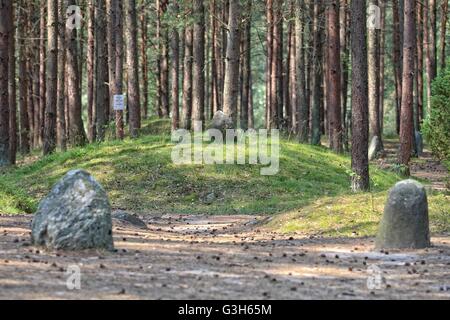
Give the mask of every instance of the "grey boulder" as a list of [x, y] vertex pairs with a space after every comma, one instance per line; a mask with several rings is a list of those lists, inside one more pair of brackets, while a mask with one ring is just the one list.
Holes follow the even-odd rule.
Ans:
[[210, 129], [224, 130], [229, 129], [233, 129], [233, 120], [227, 115], [222, 111], [219, 111], [214, 114], [210, 127]]
[[430, 247], [431, 243], [430, 240], [428, 204], [425, 188], [419, 183], [413, 180], [405, 180], [396, 184], [390, 191], [387, 203], [386, 204], [383, 217], [379, 229], [376, 241], [376, 247], [379, 249], [421, 249]]
[[140, 229], [148, 229], [147, 224], [136, 215], [128, 213], [124, 211], [116, 211], [112, 213], [112, 218], [117, 221]]
[[88, 173], [82, 170], [73, 170], [66, 174], [53, 188], [47, 197], [42, 200], [32, 222], [31, 240], [33, 244], [46, 247], [50, 249], [74, 250], [95, 249], [113, 250], [113, 243], [111, 209], [107, 194], [100, 184]]

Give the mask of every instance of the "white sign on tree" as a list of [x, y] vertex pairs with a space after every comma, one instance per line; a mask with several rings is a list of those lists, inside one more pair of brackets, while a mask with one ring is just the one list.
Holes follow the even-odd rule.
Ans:
[[125, 96], [123, 95], [114, 95], [113, 102], [113, 107], [115, 111], [124, 111], [125, 109]]

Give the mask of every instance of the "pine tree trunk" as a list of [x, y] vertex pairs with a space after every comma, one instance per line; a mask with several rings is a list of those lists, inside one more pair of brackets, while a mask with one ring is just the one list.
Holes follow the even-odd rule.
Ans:
[[[18, 67], [19, 99], [20, 129], [20, 151], [24, 156], [30, 152], [30, 130], [28, 114], [28, 86], [27, 65], [26, 48], [25, 44], [27, 16], [26, 15], [27, 10], [18, 10], [18, 17], [17, 31], [18, 37]], [[23, 0], [19, 3], [22, 8], [24, 4]]]
[[96, 116], [95, 107], [95, 7], [94, 0], [89, 0], [88, 3], [89, 12], [88, 13], [88, 28], [87, 51], [87, 103], [88, 125], [88, 138], [91, 143], [97, 140]]
[[[172, 29], [171, 40], [171, 66], [172, 84], [171, 89], [172, 111], [172, 130], [177, 130], [180, 124], [179, 115], [179, 33], [176, 27]], [[177, 17], [179, 9], [177, 1], [174, 1], [173, 6], [173, 15]]]
[[66, 56], [66, 45], [65, 34], [66, 30], [65, 26], [66, 20], [66, 13], [64, 4], [64, 0], [59, 0], [59, 12], [58, 17], [59, 21], [58, 40], [58, 78], [57, 109], [57, 144], [61, 151], [66, 151], [67, 149], [66, 122], [65, 107], [65, 97], [66, 99], [65, 90], [65, 85]]
[[139, 134], [139, 130], [141, 126], [140, 103], [140, 97], [138, 69], [137, 31], [136, 0], [127, 0], [126, 23], [125, 33], [126, 35], [126, 52], [128, 89], [128, 102], [129, 118], [130, 134], [132, 138], [137, 138]]
[[436, 20], [436, 0], [428, 0], [428, 4], [429, 5], [425, 4], [424, 11], [424, 49], [426, 53], [426, 68], [427, 80], [426, 84], [427, 94], [427, 113], [429, 114], [431, 110], [432, 84], [437, 75], [437, 68], [436, 59], [437, 55], [436, 44], [436, 27], [437, 29]]
[[273, 108], [274, 110], [272, 95], [274, 90], [272, 88], [272, 71], [273, 49], [273, 28], [274, 24], [273, 13], [273, 0], [266, 0], [266, 18], [267, 22], [266, 43], [267, 48], [266, 71], [266, 109], [265, 120], [266, 128], [270, 128], [274, 127], [272, 113]]
[[340, 22], [339, 18], [340, 10], [340, 5], [339, 0], [336, 0], [329, 4], [328, 5], [328, 57], [328, 84], [327, 88], [328, 92], [327, 99], [327, 104], [329, 119], [330, 143], [330, 147], [334, 152], [339, 153], [343, 152], [342, 143], [341, 107], [341, 72], [340, 49]]
[[[123, 23], [123, 5], [122, 1], [118, 0], [113, 0], [113, 7], [115, 19], [114, 25], [115, 47], [115, 74], [113, 88], [113, 95], [123, 95], [123, 76], [124, 54]], [[125, 139], [124, 138], [124, 128], [123, 111], [118, 109], [115, 113], [116, 137], [121, 140]]]
[[[368, 31], [368, 77], [369, 99], [369, 140], [374, 137], [378, 137], [380, 141], [382, 140], [380, 122], [380, 91], [379, 93], [380, 84], [380, 33], [376, 26], [372, 26]], [[379, 7], [379, 0], [370, 0], [369, 5]], [[376, 152], [381, 151], [381, 143], [380, 148]]]
[[140, 17], [141, 27], [141, 50], [142, 72], [142, 87], [143, 91], [142, 92], [143, 98], [142, 111], [142, 115], [144, 119], [148, 119], [149, 99], [149, 81], [148, 74], [149, 70], [147, 50], [148, 44], [148, 14], [145, 7], [144, 3]]
[[182, 126], [184, 129], [191, 130], [192, 101], [192, 82], [193, 76], [192, 72], [193, 60], [192, 56], [193, 52], [193, 30], [191, 26], [186, 26], [185, 31], [185, 44], [184, 65], [183, 88], [182, 113]]
[[47, 19], [46, 15], [47, 11], [47, 1], [43, 0], [39, 3], [41, 4], [40, 9], [40, 60], [39, 64], [40, 66], [39, 75], [40, 89], [39, 112], [39, 140], [41, 145], [43, 145], [44, 136], [45, 118], [46, 98], [47, 90], [46, 86], [47, 76], [46, 64], [47, 58], [47, 46], [46, 42], [47, 36]]
[[52, 154], [56, 148], [56, 120], [57, 90], [57, 56], [58, 44], [57, 40], [58, 34], [58, 0], [47, 0], [48, 19], [47, 28], [47, 37], [48, 41], [47, 46], [47, 77], [46, 100], [45, 117], [44, 138], [43, 149], [44, 155]]
[[9, 123], [10, 119], [9, 115], [10, 111], [9, 98], [9, 87], [8, 83], [9, 69], [10, 43], [15, 40], [11, 36], [12, 32], [11, 28], [12, 22], [12, 12], [13, 10], [11, 1], [7, 0], [0, 0], [0, 167], [5, 166], [10, 164], [10, 140]]
[[[404, 19], [404, 35], [403, 58], [403, 77], [401, 117], [400, 142], [399, 163], [407, 167], [409, 166], [409, 164], [413, 148], [413, 113], [414, 97], [413, 99], [414, 81], [415, 51], [416, 47], [416, 34], [415, 11], [415, 0], [405, 0]], [[407, 172], [409, 175], [409, 170]]]
[[349, 8], [348, 9], [349, 4], [348, 0], [341, 0], [340, 15], [340, 36], [341, 58], [341, 109], [342, 113], [341, 117], [341, 121], [343, 133], [342, 135], [343, 145], [345, 151], [349, 151], [349, 137], [348, 133], [349, 129], [347, 123], [348, 111], [347, 113], [348, 103], [348, 93], [349, 71], [350, 52], [349, 48], [350, 36], [350, 30], [349, 23], [350, 25]]
[[241, 105], [240, 116], [240, 124], [242, 129], [247, 130], [249, 127], [251, 121], [250, 116], [250, 107], [252, 90], [251, 89], [251, 56], [252, 52], [251, 43], [251, 34], [252, 12], [252, 0], [247, 0], [246, 7], [246, 17], [245, 24], [243, 28], [244, 32], [244, 36], [242, 38], [243, 47], [242, 58], [242, 69], [243, 77]]
[[399, 134], [400, 130], [400, 121], [402, 90], [402, 63], [401, 52], [402, 48], [401, 33], [400, 21], [399, 10], [399, 0], [393, 0], [393, 38], [393, 55], [394, 75], [395, 83], [396, 105], [396, 129]]
[[368, 136], [369, 132], [368, 117], [368, 69], [366, 31], [367, 27], [366, 20], [366, 5], [365, 1], [351, 1], [351, 13], [352, 21], [351, 25], [352, 43], [352, 118], [352, 189], [354, 192], [365, 191], [369, 190], [369, 174], [368, 151]]
[[95, 100], [96, 129], [97, 131], [97, 141], [104, 141], [109, 118], [109, 111], [110, 107], [109, 100], [109, 90], [108, 86], [109, 80], [108, 54], [107, 31], [106, 3], [105, 0], [97, 0], [97, 3], [95, 13], [95, 21], [96, 57]]
[[418, 3], [416, 10], [417, 14], [416, 19], [417, 23], [416, 58], [417, 59], [416, 66], [417, 69], [416, 74], [417, 74], [416, 79], [416, 120], [415, 124], [416, 130], [420, 131], [424, 118], [423, 100], [424, 94], [424, 81], [423, 77], [424, 61], [423, 39], [424, 35], [424, 31], [423, 14], [424, 10], [422, 4]]
[[[16, 80], [16, 68], [15, 45], [15, 28], [16, 28], [14, 20], [15, 20], [15, 9], [12, 3], [11, 18], [9, 19], [10, 27], [9, 56], [8, 77], [9, 87], [8, 91], [9, 105], [9, 158], [12, 165], [16, 164], [17, 146], [18, 139], [17, 130], [17, 102], [16, 91], [17, 87]], [[1, 165], [1, 159], [0, 161], [0, 167]]]
[[440, 45], [441, 43], [440, 54], [441, 70], [445, 70], [446, 66], [446, 61], [447, 57], [446, 52], [447, 31], [448, 13], [448, 0], [444, 0], [442, 1], [441, 14], [441, 26]]
[[312, 86], [313, 94], [312, 117], [311, 115], [312, 124], [311, 122], [312, 129], [311, 144], [318, 145], [321, 143], [321, 113], [323, 98], [323, 90], [322, 86], [323, 78], [323, 33], [322, 29], [323, 23], [323, 9], [324, 5], [322, 0], [314, 1], [313, 43], [313, 53], [312, 62], [314, 63], [313, 68], [313, 81]]
[[195, 131], [200, 131], [200, 127], [204, 125], [205, 95], [205, 17], [205, 9], [203, 0], [193, 0], [193, 14], [194, 18], [193, 35], [193, 44], [192, 91], [192, 126]]
[[239, 22], [240, 20], [240, 7], [239, 0], [230, 0], [229, 10], [229, 20], [228, 29], [229, 31], [227, 43], [227, 51], [225, 72], [224, 93], [224, 97], [223, 112], [233, 120], [234, 127], [237, 127], [237, 117], [238, 115], [237, 108], [239, 93], [239, 70], [240, 56], [239, 58], [240, 38]]
[[380, 98], [379, 107], [379, 113], [380, 133], [381, 137], [383, 136], [384, 126], [384, 119], [385, 101], [384, 96], [385, 98], [385, 57], [386, 47], [385, 49], [386, 41], [386, 6], [385, 2], [381, 2], [380, 5], [381, 12], [380, 23], [381, 23], [380, 28], [380, 53], [379, 58], [380, 62], [379, 79], [380, 77], [379, 92], [379, 100]]
[[297, 116], [296, 117], [296, 126], [299, 137], [299, 142], [304, 143], [308, 142], [309, 126], [309, 106], [307, 101], [306, 82], [306, 68], [305, 45], [306, 36], [304, 34], [306, 30], [304, 10], [307, 10], [303, 0], [296, 0], [296, 11], [295, 9], [296, 17], [295, 29], [296, 39], [296, 59], [295, 61], [297, 77], [296, 75], [297, 91], [297, 103], [294, 108], [296, 109]]

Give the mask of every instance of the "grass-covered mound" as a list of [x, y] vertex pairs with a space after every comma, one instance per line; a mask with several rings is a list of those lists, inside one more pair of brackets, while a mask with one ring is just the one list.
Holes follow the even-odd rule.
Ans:
[[[184, 214], [262, 214], [287, 213], [288, 221], [281, 215], [272, 225], [284, 231], [300, 231], [311, 232], [325, 229], [334, 234], [352, 233], [354, 229], [364, 229], [363, 234], [371, 233], [381, 213], [385, 192], [401, 178], [394, 173], [371, 167], [372, 187], [377, 205], [373, 212], [369, 195], [352, 195], [350, 188], [350, 159], [346, 156], [336, 155], [324, 148], [301, 145], [293, 141], [282, 140], [281, 147], [280, 174], [273, 176], [260, 176], [260, 165], [198, 165], [176, 166], [171, 161], [172, 144], [168, 135], [160, 133], [166, 129], [165, 123], [159, 123], [161, 132], [142, 130], [146, 135], [137, 140], [116, 141], [94, 144], [45, 157], [2, 173], [0, 183], [0, 213], [33, 213], [39, 201], [66, 172], [72, 169], [84, 169], [91, 173], [108, 191], [113, 208], [149, 214], [175, 213]], [[216, 195], [212, 201], [205, 201], [210, 193]], [[150, 123], [148, 128], [156, 126]]]

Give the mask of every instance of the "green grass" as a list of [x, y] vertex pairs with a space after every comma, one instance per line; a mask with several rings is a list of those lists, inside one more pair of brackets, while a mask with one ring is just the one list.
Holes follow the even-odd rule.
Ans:
[[[91, 145], [52, 155], [13, 169], [8, 169], [1, 174], [0, 189], [0, 212], [12, 214], [34, 212], [38, 203], [67, 171], [74, 169], [84, 169], [91, 173], [108, 191], [113, 208], [149, 214], [175, 213], [182, 214], [247, 214], [270, 215], [280, 213], [270, 226], [285, 232], [301, 232], [314, 233], [322, 230], [325, 234], [348, 235], [356, 228], [360, 234], [372, 234], [381, 213], [381, 207], [387, 190], [402, 178], [392, 172], [371, 167], [372, 188], [378, 205], [374, 213], [371, 209], [371, 202], [366, 202], [368, 195], [352, 195], [350, 188], [350, 159], [346, 156], [333, 154], [325, 148], [299, 144], [293, 141], [283, 140], [281, 144], [280, 174], [273, 176], [260, 176], [260, 166], [240, 165], [200, 165], [178, 166], [171, 162], [172, 144], [168, 135], [163, 133], [170, 127], [167, 122], [151, 121], [142, 131], [147, 134], [136, 140], [114, 141]], [[434, 229], [440, 231], [450, 225], [447, 215], [438, 221], [441, 227]], [[205, 195], [214, 192], [218, 198], [210, 204], [204, 201]], [[449, 209], [448, 201], [442, 201], [442, 207]]]

